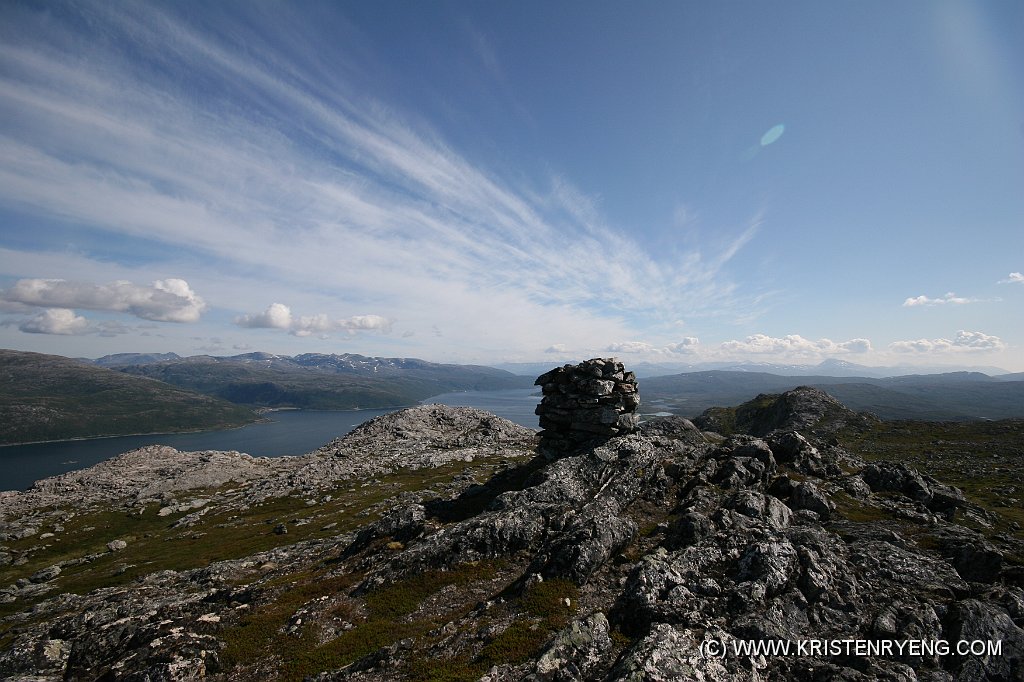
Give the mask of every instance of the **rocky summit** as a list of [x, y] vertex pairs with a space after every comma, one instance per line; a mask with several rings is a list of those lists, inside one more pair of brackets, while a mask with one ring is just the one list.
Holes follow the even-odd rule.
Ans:
[[[589, 434], [556, 457], [540, 452], [534, 432], [478, 410], [430, 405], [380, 417], [307, 456], [267, 460], [236, 453], [184, 453], [149, 447], [0, 499], [0, 677], [40, 680], [551, 680], [661, 681], [680, 680], [1024, 680], [1024, 543], [1001, 516], [979, 506], [964, 492], [894, 459], [865, 461], [842, 445], [844, 429], [864, 429], [866, 421], [814, 389], [758, 398], [742, 410], [709, 414], [695, 423], [678, 417], [615, 420], [551, 420], [552, 410], [592, 410], [610, 395], [617, 410], [634, 402], [636, 380], [617, 363], [591, 361], [543, 375], [545, 432]], [[615, 425], [618, 430], [564, 429], [566, 423]], [[758, 435], [738, 432], [736, 425], [755, 425]]]

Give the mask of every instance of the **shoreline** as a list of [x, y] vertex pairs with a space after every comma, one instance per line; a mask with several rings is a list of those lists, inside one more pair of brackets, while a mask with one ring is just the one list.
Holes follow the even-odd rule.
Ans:
[[[438, 397], [451, 394], [489, 393], [493, 391], [479, 391], [464, 389], [455, 391], [446, 391], [410, 404], [391, 406], [359, 407], [342, 409], [304, 408], [287, 406], [279, 407], [261, 407], [251, 408], [258, 418], [245, 424], [217, 428], [189, 429], [166, 431], [94, 435], [57, 439], [25, 441], [0, 444], [0, 454], [4, 448], [34, 445], [70, 443], [129, 437], [176, 435], [237, 430], [256, 424], [273, 422], [262, 416], [276, 412], [328, 412], [351, 413], [375, 410], [396, 411], [426, 404]], [[514, 391], [537, 391], [536, 386], [525, 389], [494, 389], [493, 392]]]
[[171, 431], [166, 431], [110, 434], [91, 436], [85, 436], [59, 439], [24, 441], [0, 444], [0, 452], [7, 447], [16, 447], [32, 445], [53, 444], [92, 441], [117, 438], [149, 436], [176, 435], [238, 430], [256, 424], [273, 422], [261, 415], [277, 412], [340, 412], [345, 413], [372, 410], [387, 410], [396, 411], [425, 403], [421, 402], [413, 404], [397, 406], [373, 407], [359, 407], [333, 410], [320, 408], [312, 409], [306, 409], [295, 407], [255, 408], [253, 411], [259, 418], [247, 423], [233, 426], [226, 426], [218, 428], [190, 429]]
[[[244, 452], [256, 457], [300, 456], [314, 451], [370, 419], [406, 408], [438, 402], [438, 398], [448, 394], [454, 404], [500, 413], [511, 407], [505, 417], [537, 431], [531, 396], [520, 410], [518, 404], [524, 395], [521, 389], [501, 389], [494, 391], [465, 391], [440, 393], [409, 405], [339, 410], [318, 410], [288, 409], [278, 418], [266, 413], [254, 422], [225, 428], [178, 431], [159, 430], [155, 432], [42, 440], [0, 446], [0, 488], [17, 492], [29, 489], [37, 481], [73, 471], [84, 469], [123, 453], [151, 444], [169, 445], [183, 452], [209, 450]], [[475, 393], [480, 393], [480, 399], [465, 399]], [[261, 423], [259, 428], [243, 429]]]
[[26, 441], [0, 444], [0, 449], [7, 447], [15, 447], [33, 445], [81, 442], [118, 438], [147, 436], [176, 435], [217, 431], [228, 431], [240, 429], [258, 423], [266, 423], [270, 420], [257, 419], [251, 422], [234, 426], [226, 426], [219, 428], [182, 430], [178, 431], [167, 431], [132, 433], [99, 435], [95, 436], [86, 436], [48, 440]]

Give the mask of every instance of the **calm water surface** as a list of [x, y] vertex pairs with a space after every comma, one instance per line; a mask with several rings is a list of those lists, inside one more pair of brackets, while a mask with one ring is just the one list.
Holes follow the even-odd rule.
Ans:
[[[181, 434], [130, 436], [0, 447], [0, 490], [18, 490], [27, 488], [36, 480], [87, 467], [119, 454], [147, 445], [158, 444], [170, 446], [183, 451], [208, 450], [236, 450], [256, 456], [270, 457], [305, 454], [348, 432], [363, 422], [396, 409], [329, 411], [286, 410], [265, 415], [270, 421], [234, 429]], [[486, 410], [531, 428], [537, 428], [537, 417], [532, 413], [540, 398], [539, 388], [495, 391], [474, 391], [443, 394], [423, 401], [456, 406], [468, 406]]]

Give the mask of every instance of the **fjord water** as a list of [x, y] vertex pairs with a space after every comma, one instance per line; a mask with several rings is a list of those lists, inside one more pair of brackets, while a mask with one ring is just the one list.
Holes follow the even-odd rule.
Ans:
[[[233, 429], [191, 433], [127, 436], [0, 447], [0, 490], [23, 490], [36, 480], [87, 467], [127, 451], [153, 444], [167, 445], [182, 451], [215, 450], [235, 450], [256, 456], [269, 457], [305, 454], [350, 431], [363, 422], [398, 409], [333, 411], [282, 410], [265, 414], [267, 421]], [[488, 411], [530, 428], [537, 428], [537, 419], [533, 411], [539, 401], [539, 389], [533, 388], [491, 391], [473, 391], [442, 394], [422, 402], [474, 407]]]

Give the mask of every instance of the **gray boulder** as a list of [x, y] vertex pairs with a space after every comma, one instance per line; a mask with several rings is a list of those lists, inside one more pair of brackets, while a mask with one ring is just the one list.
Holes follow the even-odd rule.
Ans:
[[612, 645], [609, 622], [603, 612], [597, 612], [583, 618], [575, 620], [557, 634], [538, 659], [535, 665], [533, 674], [526, 677], [526, 680], [561, 682], [577, 682], [594, 679], [597, 672], [604, 667], [612, 652]]

